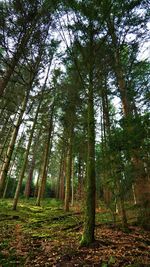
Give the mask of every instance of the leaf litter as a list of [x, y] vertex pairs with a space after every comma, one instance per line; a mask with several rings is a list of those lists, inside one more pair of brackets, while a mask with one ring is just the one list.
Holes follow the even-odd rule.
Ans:
[[[36, 224], [38, 221], [38, 216], [34, 211], [26, 221], [22, 220], [22, 216], [19, 211], [20, 222], [19, 219], [13, 221], [8, 219], [7, 223], [3, 219], [0, 223], [1, 228], [0, 237], [0, 266], [4, 267], [11, 266], [29, 267], [33, 266], [38, 267], [50, 266], [57, 267], [85, 266], [114, 267], [150, 267], [150, 232], [136, 226], [129, 226], [130, 230], [128, 234], [121, 230], [119, 226], [115, 227], [103, 224], [96, 227], [95, 231], [96, 241], [89, 247], [80, 247], [79, 243], [82, 233], [82, 213], [77, 214], [73, 212], [69, 216], [65, 216], [63, 211], [60, 210], [57, 214], [58, 220], [52, 219], [57, 217], [55, 211], [53, 215], [53, 210], [49, 210], [51, 220], [48, 220], [47, 213], [44, 217], [44, 209], [41, 223], [41, 214], [39, 217], [40, 223], [34, 228], [34, 219], [36, 215]], [[81, 226], [76, 228], [76, 224]]]

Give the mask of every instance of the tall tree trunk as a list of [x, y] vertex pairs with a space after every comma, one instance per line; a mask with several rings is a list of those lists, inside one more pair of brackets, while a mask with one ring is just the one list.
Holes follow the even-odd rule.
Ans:
[[[109, 107], [108, 92], [108, 88], [106, 80], [107, 79], [105, 76], [105, 86], [106, 87], [102, 88], [101, 96], [102, 104], [102, 109], [101, 128], [102, 147], [102, 155], [104, 164], [103, 177], [103, 182], [104, 184], [103, 189], [103, 193], [104, 201], [109, 208], [112, 198], [112, 192], [109, 187], [108, 189], [108, 184], [107, 182], [109, 177], [113, 176], [112, 171], [111, 162], [110, 155], [108, 152], [108, 143], [110, 136], [110, 126], [111, 128], [110, 121]], [[108, 164], [111, 167], [109, 168], [108, 169]]]
[[60, 160], [59, 169], [59, 174], [57, 184], [57, 188], [56, 197], [57, 199], [61, 199], [60, 196], [60, 191], [61, 179], [63, 168], [63, 162], [64, 150], [62, 147]]
[[13, 206], [13, 210], [16, 210], [17, 205], [20, 191], [22, 184], [22, 183], [24, 176], [25, 171], [28, 159], [28, 157], [32, 141], [35, 128], [37, 121], [39, 111], [41, 103], [41, 101], [40, 101], [37, 108], [35, 116], [33, 125], [31, 131], [27, 147], [24, 160], [23, 165], [22, 167], [20, 176], [18, 182], [14, 198]]
[[116, 204], [119, 209], [118, 210], [121, 217], [122, 225], [125, 231], [126, 230], [128, 229], [127, 214], [126, 216], [125, 203], [124, 205], [125, 200], [124, 195], [123, 195], [121, 187], [122, 187], [121, 182], [119, 178], [120, 177], [116, 177], [115, 191], [116, 197], [117, 195]]
[[122, 223], [124, 230], [127, 230], [128, 228], [127, 217], [125, 208], [124, 197], [121, 196], [120, 199], [120, 203], [121, 213]]
[[94, 237], [95, 219], [95, 168], [95, 127], [94, 114], [93, 93], [93, 89], [92, 85], [89, 89], [88, 102], [88, 148], [87, 167], [86, 188], [86, 199], [84, 227], [84, 231], [82, 236], [81, 245], [87, 245], [94, 241]]
[[[95, 218], [95, 194], [96, 190], [95, 171], [95, 128], [94, 107], [94, 102], [93, 81], [93, 68], [94, 64], [90, 61], [89, 74], [89, 78], [88, 99], [88, 122], [87, 120], [88, 126], [88, 145], [87, 166], [86, 187], [86, 196], [85, 211], [84, 228], [82, 237], [81, 241], [81, 245], [88, 245], [94, 241]], [[90, 46], [91, 58], [90, 56], [91, 61], [93, 61], [93, 33], [92, 28], [91, 26], [90, 33]]]
[[[128, 92], [125, 79], [124, 76], [124, 71], [121, 63], [119, 46], [115, 30], [114, 22], [110, 19], [107, 23], [110, 34], [112, 39], [112, 43], [114, 47], [114, 53], [115, 69], [116, 77], [121, 98], [123, 113], [125, 118], [131, 117], [132, 115], [137, 113], [136, 107], [134, 99], [131, 99], [131, 95], [130, 98], [127, 93]], [[135, 181], [134, 185], [135, 189], [135, 195], [137, 203], [144, 207], [146, 202], [149, 210], [150, 210], [150, 185], [148, 177], [144, 173], [144, 162], [141, 160], [139, 155], [140, 147], [135, 151], [131, 150], [132, 155], [131, 160], [135, 170]], [[141, 168], [140, 172], [139, 170], [139, 165]], [[148, 216], [150, 219], [150, 211]], [[132, 125], [129, 125], [129, 129], [130, 127]], [[143, 175], [140, 174], [143, 173]]]
[[24, 196], [27, 198], [29, 198], [31, 190], [31, 184], [33, 176], [34, 169], [35, 165], [36, 157], [36, 153], [38, 146], [38, 142], [40, 137], [41, 131], [41, 127], [38, 134], [38, 135], [35, 141], [33, 152], [31, 163], [28, 177], [25, 188], [24, 192]]
[[28, 159], [28, 157], [32, 141], [35, 128], [36, 125], [39, 112], [43, 98], [43, 93], [46, 87], [46, 85], [50, 69], [51, 63], [52, 62], [50, 62], [47, 73], [44, 84], [43, 85], [41, 95], [36, 112], [33, 125], [32, 128], [29, 140], [26, 152], [23, 165], [20, 176], [18, 182], [14, 198], [13, 206], [13, 210], [16, 210], [17, 205], [20, 191], [22, 184], [27, 163]]
[[[21, 135], [21, 136], [17, 145], [17, 148], [15, 152], [14, 158], [12, 159], [12, 163], [10, 169], [9, 167], [8, 175], [5, 187], [3, 194], [3, 198], [7, 197], [6, 196], [8, 186], [12, 171], [15, 164], [16, 157], [18, 152], [18, 150], [20, 147], [22, 140], [22, 138], [24, 134], [24, 127]], [[12, 191], [13, 193], [13, 190]]]
[[66, 168], [66, 152], [64, 152], [63, 157], [62, 164], [60, 172], [60, 180], [59, 195], [59, 199], [64, 200], [65, 196], [65, 192], [64, 188], [65, 184]]
[[127, 94], [127, 90], [126, 83], [124, 78], [124, 74], [122, 66], [120, 59], [120, 50], [117, 37], [115, 28], [114, 23], [111, 18], [108, 18], [107, 23], [108, 28], [112, 41], [113, 48], [114, 54], [113, 53], [114, 63], [114, 67], [119, 90], [122, 104], [123, 112], [123, 113], [126, 117], [131, 112], [130, 103]]
[[46, 145], [45, 144], [44, 159], [43, 164], [41, 172], [41, 183], [38, 190], [38, 194], [36, 204], [38, 206], [40, 206], [41, 199], [43, 196], [45, 191], [47, 175], [48, 163], [50, 151], [50, 142], [52, 133], [53, 123], [53, 116], [54, 108], [54, 104], [53, 104], [51, 112], [50, 120], [49, 124], [49, 128], [48, 133]]
[[5, 186], [3, 193], [3, 196], [1, 197], [5, 198], [6, 196], [7, 191], [10, 177], [7, 177], [7, 178]]
[[[5, 187], [3, 193], [3, 198], [7, 197], [6, 196], [7, 191], [10, 178], [13, 167], [15, 162], [15, 158], [14, 157], [14, 161], [10, 169], [9, 168], [9, 173], [7, 178], [6, 181]], [[13, 193], [13, 190], [12, 191]]]
[[71, 186], [72, 184], [72, 192], [71, 197], [72, 195], [71, 204], [73, 207], [74, 205], [74, 158], [72, 161], [72, 175], [71, 173], [72, 181], [71, 179], [72, 183]]
[[28, 199], [30, 197], [31, 189], [31, 185], [33, 177], [33, 175], [35, 164], [35, 158], [36, 160], [35, 156], [35, 152], [32, 157], [31, 164], [30, 166], [29, 173], [25, 188], [24, 192], [24, 196]]
[[[3, 155], [3, 151], [5, 151], [5, 147], [7, 143], [8, 142], [10, 137], [10, 133], [12, 132], [13, 128], [14, 123], [15, 125], [16, 115], [13, 121], [13, 125], [11, 125], [8, 131], [7, 132], [7, 133], [3, 142], [3, 144], [0, 148], [0, 159]], [[2, 128], [1, 134], [4, 135], [3, 129]], [[9, 120], [8, 122], [10, 123]]]
[[71, 132], [70, 137], [68, 142], [68, 146], [66, 162], [66, 178], [65, 195], [65, 204], [64, 208], [67, 213], [69, 211], [69, 207], [71, 192], [71, 182], [72, 166], [72, 150], [73, 134], [73, 129], [71, 129]]
[[[39, 54], [36, 60], [35, 65], [34, 72], [31, 73], [29, 84], [29, 88], [26, 91], [26, 95], [24, 98], [21, 109], [20, 114], [17, 120], [16, 125], [12, 134], [12, 135], [9, 146], [8, 147], [6, 158], [4, 163], [3, 168], [0, 175], [0, 197], [2, 196], [2, 192], [4, 187], [4, 185], [8, 170], [10, 162], [14, 147], [18, 132], [20, 125], [22, 121], [22, 119], [26, 106], [28, 99], [29, 93], [32, 88], [32, 85], [35, 78], [37, 74], [40, 62], [40, 61], [42, 54], [42, 47], [39, 52]], [[23, 37], [28, 39], [28, 36]], [[47, 76], [46, 79], [47, 81], [48, 74], [47, 72]], [[50, 69], [51, 62], [49, 66]], [[18, 184], [18, 188], [19, 190], [19, 186]], [[28, 31], [27, 36], [29, 33]], [[23, 45], [22, 43], [21, 46]], [[43, 94], [43, 89], [42, 92]], [[49, 73], [49, 69], [48, 70]], [[3, 89], [5, 89], [4, 87]]]
[[80, 154], [79, 152], [78, 161], [78, 198], [81, 199], [83, 187], [83, 169], [82, 171], [81, 166], [83, 168]]
[[105, 77], [105, 87], [103, 88], [102, 89], [101, 95], [102, 105], [103, 122], [103, 126], [102, 129], [103, 127], [104, 140], [107, 141], [107, 139], [110, 133], [110, 116], [109, 107], [108, 92], [107, 79], [107, 77]]
[[5, 182], [7, 175], [10, 163], [10, 162], [14, 148], [16, 140], [18, 134], [19, 128], [21, 124], [23, 115], [25, 111], [26, 106], [28, 97], [28, 93], [26, 93], [26, 95], [23, 100], [20, 113], [17, 120], [16, 124], [11, 137], [9, 145], [7, 150], [6, 157], [4, 163], [3, 168], [0, 175], [0, 198], [2, 195], [3, 191], [5, 183]]

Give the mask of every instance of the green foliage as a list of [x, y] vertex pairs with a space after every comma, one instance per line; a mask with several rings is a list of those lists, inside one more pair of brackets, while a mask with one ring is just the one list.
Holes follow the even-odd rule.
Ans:
[[108, 264], [106, 263], [102, 263], [101, 267], [108, 267]]
[[112, 255], [109, 260], [108, 264], [111, 266], [114, 264], [115, 264], [116, 260]]

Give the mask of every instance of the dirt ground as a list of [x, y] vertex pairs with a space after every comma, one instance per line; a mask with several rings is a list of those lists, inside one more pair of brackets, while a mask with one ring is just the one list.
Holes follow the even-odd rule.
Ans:
[[[114, 267], [150, 267], [150, 232], [136, 226], [130, 226], [128, 234], [121, 230], [120, 226], [114, 227], [110, 224], [97, 225], [95, 231], [96, 241], [89, 247], [80, 247], [80, 239], [82, 234], [81, 213], [71, 214], [67, 214], [67, 220], [65, 215], [62, 211], [56, 212], [56, 209], [52, 217], [53, 210], [47, 210], [46, 212], [42, 210], [28, 210], [28, 216], [22, 207], [21, 212], [13, 214], [8, 209], [7, 214], [1, 213], [1, 218], [0, 225], [1, 229], [0, 234], [0, 267], [13, 267], [18, 266], [23, 267], [44, 267], [48, 266], [59, 267], [85, 266]], [[51, 219], [46, 215], [51, 212]]]

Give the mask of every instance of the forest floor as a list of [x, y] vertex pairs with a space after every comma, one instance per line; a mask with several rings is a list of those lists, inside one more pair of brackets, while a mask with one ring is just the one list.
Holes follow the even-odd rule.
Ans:
[[140, 227], [131, 225], [128, 233], [124, 232], [118, 223], [115, 228], [112, 224], [111, 214], [103, 207], [97, 211], [96, 220], [96, 227], [95, 232], [96, 240], [89, 248], [80, 247], [80, 240], [82, 232], [83, 213], [76, 209], [72, 209], [68, 214], [64, 212], [60, 202], [52, 199], [42, 203], [41, 207], [34, 206], [34, 201], [29, 201], [21, 200], [16, 211], [12, 211], [12, 200], [1, 200], [0, 207], [0, 267], [12, 267], [19, 266], [32, 267], [30, 266], [39, 267], [53, 266], [62, 267], [80, 266], [119, 267], [150, 267], [150, 232], [146, 231]]

